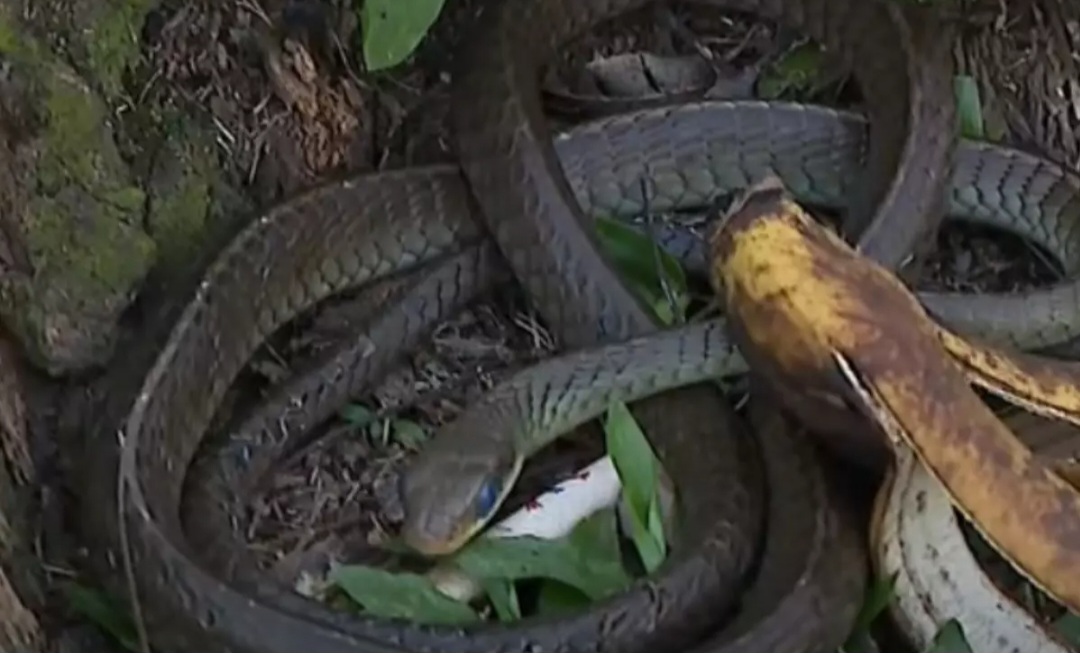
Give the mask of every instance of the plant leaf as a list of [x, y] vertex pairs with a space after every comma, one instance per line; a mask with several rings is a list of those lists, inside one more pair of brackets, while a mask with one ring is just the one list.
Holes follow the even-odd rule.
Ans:
[[65, 583], [63, 587], [70, 608], [107, 632], [126, 649], [136, 651], [139, 647], [134, 621], [129, 614], [120, 608], [102, 592], [74, 583]]
[[1054, 622], [1053, 626], [1068, 642], [1074, 646], [1080, 645], [1080, 616], [1072, 613], [1066, 613], [1059, 618]]
[[788, 93], [807, 93], [821, 81], [824, 58], [824, 53], [818, 45], [808, 42], [791, 49], [765, 70], [758, 82], [757, 87], [758, 94], [764, 99], [778, 99]]
[[954, 90], [957, 106], [957, 116], [961, 133], [965, 138], [981, 140], [985, 138], [985, 130], [979, 89], [977, 83], [972, 77], [965, 75], [957, 75], [954, 79]]
[[666, 540], [664, 521], [658, 493], [654, 493], [649, 505], [647, 524], [647, 532], [654, 547], [654, 553], [647, 559], [643, 557], [643, 565], [647, 573], [654, 573], [665, 558]]
[[428, 439], [428, 435], [424, 428], [417, 423], [413, 421], [405, 419], [394, 419], [392, 422], [392, 430], [394, 439], [400, 444], [405, 447], [412, 450], [418, 450], [421, 444]]
[[329, 580], [342, 590], [368, 613], [385, 618], [399, 618], [421, 623], [452, 625], [458, 625], [479, 621], [479, 616], [468, 605], [452, 599], [438, 591], [429, 579], [424, 576], [410, 573], [396, 573], [362, 565], [342, 565], [332, 570]]
[[502, 579], [483, 579], [480, 583], [500, 620], [506, 622], [519, 620], [522, 616], [518, 595], [513, 581]]
[[607, 449], [623, 487], [623, 494], [631, 524], [631, 536], [645, 569], [650, 573], [661, 564], [666, 554], [666, 544], [659, 507], [658, 485], [659, 465], [651, 446], [624, 402], [615, 402], [609, 407], [604, 425]]
[[556, 580], [547, 579], [543, 582], [538, 593], [537, 614], [555, 614], [576, 611], [589, 605], [590, 601], [589, 597], [578, 589], [572, 586]]
[[368, 71], [377, 71], [397, 65], [407, 58], [417, 47], [440, 13], [445, 0], [364, 0], [361, 14], [364, 61]]
[[[686, 274], [680, 262], [668, 252], [659, 247], [647, 234], [625, 223], [605, 217], [595, 219], [595, 229], [605, 253], [610, 257], [622, 276], [626, 278], [665, 324], [672, 324], [683, 319], [689, 304]], [[664, 289], [666, 285], [675, 301], [674, 308]]]
[[341, 409], [340, 416], [352, 426], [356, 428], [363, 428], [371, 424], [376, 420], [376, 413], [364, 405], [352, 403]]
[[594, 600], [608, 596], [626, 588], [632, 581], [620, 562], [614, 510], [602, 510], [583, 520], [566, 537], [548, 540], [530, 536], [501, 538], [480, 537], [475, 540], [455, 555], [452, 562], [468, 575], [478, 580], [492, 579], [519, 580], [534, 578], [554, 579], [575, 587]]
[[863, 602], [857, 615], [851, 632], [843, 647], [845, 651], [854, 651], [867, 650], [865, 643], [869, 638], [869, 631], [872, 624], [887, 607], [894, 597], [894, 588], [897, 575], [894, 573], [887, 578], [877, 579], [868, 587]]
[[967, 641], [962, 627], [957, 620], [953, 619], [943, 625], [936, 635], [925, 653], [970, 653], [973, 651]]

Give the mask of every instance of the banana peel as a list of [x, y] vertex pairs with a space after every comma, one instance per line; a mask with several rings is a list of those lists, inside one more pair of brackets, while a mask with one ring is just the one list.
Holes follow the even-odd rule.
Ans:
[[965, 371], [972, 383], [1036, 414], [1065, 421], [1080, 427], [1080, 363], [1018, 352], [1004, 351], [971, 339], [965, 339], [938, 325], [938, 334], [944, 346]]
[[885, 433], [895, 449], [910, 450], [989, 543], [1033, 583], [1070, 610], [1080, 614], [1080, 493], [1018, 439], [976, 394], [969, 381], [982, 382], [1010, 397], [1020, 397], [1050, 414], [1067, 413], [1073, 391], [1066, 389], [1069, 369], [1062, 367], [1062, 386], [1043, 386], [1034, 382], [1045, 369], [1035, 357], [1023, 358], [968, 343], [938, 326], [915, 297], [893, 274], [866, 258], [806, 214], [788, 195], [779, 179], [769, 178], [748, 190], [721, 221], [710, 237], [713, 286], [725, 301], [730, 333], [754, 372], [785, 390], [778, 395], [785, 406], [811, 427], [826, 413], [867, 417]]
[[970, 651], [1013, 651], [1027, 653], [1076, 653], [1074, 649], [1047, 623], [1001, 589], [984, 569], [968, 544], [959, 519], [948, 496], [909, 451], [900, 451], [894, 466], [877, 493], [870, 533], [871, 557], [877, 578], [893, 578], [892, 599], [886, 608], [892, 619], [916, 651], [929, 650], [938, 632], [949, 621], [956, 620], [962, 628]]
[[1080, 428], [1068, 422], [1046, 417], [1012, 406], [998, 412], [999, 417], [1022, 442], [1073, 486], [1080, 491]]

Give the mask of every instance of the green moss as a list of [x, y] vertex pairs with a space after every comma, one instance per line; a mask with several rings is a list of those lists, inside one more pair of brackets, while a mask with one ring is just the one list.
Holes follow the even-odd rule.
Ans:
[[131, 214], [130, 209], [97, 200], [79, 189], [69, 188], [54, 197], [39, 197], [32, 203], [33, 228], [27, 231], [27, 243], [36, 267], [35, 283], [48, 291], [67, 289], [74, 293], [64, 302], [72, 306], [100, 304], [104, 312], [108, 312], [146, 272], [155, 252], [153, 243], [140, 232], [124, 224]]
[[125, 70], [136, 62], [140, 54], [139, 34], [147, 12], [154, 6], [152, 0], [114, 0], [106, 3], [101, 12], [92, 22], [92, 26], [83, 35], [90, 70], [106, 95], [110, 98], [118, 97], [123, 92], [123, 77]]
[[23, 208], [22, 233], [34, 275], [6, 289], [4, 312], [17, 324], [17, 331], [35, 359], [52, 372], [68, 371], [104, 361], [119, 317], [155, 259], [156, 248], [141, 226], [146, 199], [115, 148], [105, 106], [72, 71], [56, 63], [40, 68], [49, 74], [41, 81], [44, 126], [33, 147], [36, 152], [36, 188], [29, 188], [31, 196]]
[[20, 47], [20, 40], [18, 37], [18, 30], [14, 29], [6, 15], [0, 14], [0, 53], [7, 55], [16, 53]]
[[146, 220], [146, 230], [158, 245], [158, 260], [152, 281], [166, 287], [177, 281], [190, 280], [231, 234], [236, 220], [242, 220], [250, 208], [238, 198], [230, 183], [229, 177], [221, 168], [215, 130], [209, 125], [185, 115], [177, 109], [164, 109], [156, 117], [156, 128], [162, 139], [159, 147], [153, 150], [145, 186], [148, 196]]
[[[38, 167], [39, 190], [46, 196], [54, 196], [73, 185], [88, 196], [89, 206], [43, 206], [35, 216], [36, 226], [27, 245], [38, 264], [68, 266], [72, 274], [89, 275], [106, 289], [120, 290], [141, 276], [153, 255], [153, 246], [139, 228], [145, 199], [143, 191], [131, 183], [129, 172], [116, 149], [106, 122], [107, 116], [104, 105], [75, 78], [58, 73], [49, 79], [45, 101], [47, 120], [43, 154]], [[78, 216], [88, 209], [100, 215]]]
[[92, 185], [97, 169], [100, 148], [95, 141], [105, 116], [105, 110], [86, 90], [78, 86], [76, 80], [65, 80], [61, 73], [49, 77], [46, 83], [46, 94], [44, 101], [47, 129], [45, 140], [46, 147], [39, 167], [39, 181], [45, 192], [55, 192], [61, 188], [71, 179]]
[[159, 264], [167, 268], [171, 268], [189, 259], [198, 249], [203, 241], [211, 208], [213, 185], [207, 173], [212, 168], [205, 162], [196, 157], [185, 168], [174, 186], [163, 190], [162, 194], [153, 199], [148, 217], [148, 228], [161, 253]]
[[29, 64], [35, 64], [42, 56], [42, 49], [40, 44], [25, 34], [25, 30], [11, 13], [11, 9], [6, 3], [0, 3], [0, 54], [19, 62], [24, 65]]

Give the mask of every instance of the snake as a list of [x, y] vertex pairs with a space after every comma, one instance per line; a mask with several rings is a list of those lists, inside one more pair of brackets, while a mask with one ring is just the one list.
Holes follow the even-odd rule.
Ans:
[[[418, 304], [427, 314], [402, 325], [388, 322], [382, 332], [399, 335], [417, 331], [421, 321], [432, 327], [450, 310], [466, 301], [469, 287], [480, 280], [490, 279], [483, 267], [500, 266], [491, 242], [484, 239], [482, 230], [470, 216], [465, 185], [455, 167], [445, 166], [429, 170], [426, 179], [416, 180], [416, 169], [383, 173], [370, 178], [353, 179], [320, 189], [274, 209], [251, 226], [249, 235], [241, 235], [232, 245], [232, 253], [220, 259], [216, 269], [223, 271], [208, 276], [202, 292], [219, 292], [220, 301], [203, 304], [228, 312], [207, 323], [223, 326], [237, 324], [238, 316], [250, 313], [258, 316], [259, 311], [237, 308], [234, 298], [238, 289], [265, 275], [269, 283], [276, 283], [272, 275], [282, 274], [291, 261], [276, 252], [261, 266], [250, 266], [247, 276], [236, 278], [235, 256], [250, 257], [251, 251], [260, 252], [271, 233], [282, 239], [307, 221], [311, 215], [349, 215], [354, 234], [351, 244], [339, 233], [323, 242], [354, 249], [330, 266], [312, 252], [328, 245], [320, 244], [295, 254], [322, 273], [309, 275], [310, 284], [329, 284], [325, 279], [339, 273], [345, 260], [351, 268], [373, 277], [397, 269], [412, 269], [427, 263], [439, 263], [430, 273], [437, 286], [426, 288], [418, 282], [417, 289]], [[724, 171], [736, 169], [740, 161], [754, 158], [753, 153], [771, 147], [769, 139], [780, 135], [774, 124], [798, 120], [800, 128], [794, 132], [805, 139], [804, 146], [773, 157], [773, 167], [787, 172], [786, 176], [805, 198], [827, 205], [843, 201], [847, 180], [852, 179], [865, 130], [865, 120], [857, 114], [797, 105], [784, 106], [772, 104], [713, 102], [653, 110], [629, 116], [622, 116], [585, 126], [555, 142], [571, 178], [576, 179], [576, 171], [585, 171], [585, 177], [573, 184], [581, 201], [594, 213], [599, 213], [607, 198], [614, 198], [612, 180], [607, 171], [626, 168], [611, 165], [610, 160], [592, 165], [585, 153], [605, 152], [618, 161], [632, 160], [634, 155], [644, 158], [637, 170], [663, 171], [657, 163], [667, 155], [635, 139], [621, 138], [629, 126], [645, 131], [658, 130], [668, 134], [685, 133], [686, 139], [668, 139], [669, 143], [684, 142], [687, 148], [699, 147], [698, 165], [705, 162], [696, 177], [712, 175], [719, 180], [725, 179]], [[1077, 186], [1069, 174], [1051, 164], [1010, 150], [963, 142], [957, 149], [949, 213], [964, 219], [987, 222], [1021, 235], [1045, 247], [1072, 270], [1080, 263], [1073, 252], [1078, 238], [1070, 211], [1071, 201], [1064, 191], [1067, 185]], [[281, 394], [281, 413], [260, 412], [252, 419], [263, 420], [267, 431], [272, 425], [287, 432], [301, 431], [303, 425], [313, 426], [332, 414], [333, 408], [348, 396], [351, 380], [373, 374], [363, 365], [376, 365], [381, 358], [364, 354], [365, 346], [357, 346], [337, 352], [332, 374], [323, 368], [303, 382], [319, 381], [297, 393], [298, 385]], [[242, 610], [247, 617], [236, 622], [231, 610], [221, 607], [219, 593], [224, 591], [214, 579], [201, 576], [214, 591], [187, 589], [189, 604], [198, 604], [206, 614], [217, 614], [216, 618], [206, 621], [227, 632], [231, 647], [252, 637], [266, 637], [250, 643], [252, 650], [289, 650], [292, 640], [278, 631], [270, 631], [265, 628], [243, 628], [242, 623], [257, 623], [259, 619], [282, 620], [281, 610], [255, 609], [259, 604], [246, 595], [234, 596], [229, 607]], [[977, 192], [959, 183], [973, 178], [978, 189], [1001, 188], [1001, 163], [1012, 160], [1014, 168], [1036, 179], [1054, 178], [1056, 183], [1040, 185], [1053, 191], [1045, 194], [1034, 220], [1030, 211], [1011, 211], [1007, 207], [1023, 206], [1016, 195], [1007, 196], [1005, 201], [981, 205], [970, 203], [970, 198], [997, 197], [988, 191]], [[704, 203], [721, 190], [740, 188], [749, 172], [741, 173], [696, 196], [686, 183], [665, 185], [672, 190], [668, 199], [655, 198], [661, 208], [676, 208], [689, 204]], [[711, 332], [719, 348], [709, 355], [690, 356], [689, 360], [712, 361], [713, 366], [702, 378], [741, 372], [746, 368], [726, 343], [722, 328]], [[303, 620], [303, 629], [294, 622], [287, 624], [304, 633], [305, 641], [317, 641], [328, 646], [335, 640], [332, 634], [310, 640], [320, 621], [332, 633], [336, 630], [342, 642], [356, 642], [345, 634], [361, 630], [366, 624], [348, 626], [351, 621], [328, 614], [317, 619]], [[205, 421], [201, 425], [189, 423], [191, 412], [187, 401], [175, 403], [174, 419], [181, 420], [176, 432], [187, 435], [205, 430]], [[264, 599], [275, 604], [294, 604], [291, 614], [318, 613], [317, 609], [298, 597], [281, 590], [278, 595]], [[838, 560], [832, 557], [833, 565], [820, 564], [826, 558], [818, 557], [813, 561], [822, 565], [814, 581], [805, 587], [816, 592], [827, 586], [820, 582], [837, 576]], [[152, 591], [143, 600], [154, 597], [154, 602], [174, 591], [171, 584], [156, 588], [150, 585], [163, 568], [150, 567], [141, 576]], [[221, 339], [221, 332], [213, 331], [194, 343], [227, 352], [235, 344]], [[433, 188], [441, 191], [435, 204], [418, 208], [409, 203], [394, 203], [400, 197], [412, 202], [424, 196], [419, 190]], [[630, 195], [623, 206], [609, 201], [606, 210], [614, 214], [634, 215], [639, 203]], [[169, 577], [191, 583], [196, 576], [183, 564], [173, 561]], [[653, 344], [653, 360], [640, 358], [647, 371], [662, 368], [654, 358], [668, 356], [669, 347]], [[683, 177], [694, 178], [695, 157], [688, 151], [677, 151], [674, 159], [688, 166]], [[190, 371], [201, 379], [212, 371], [219, 354], [212, 351], [205, 365], [195, 365]], [[267, 295], [283, 305], [311, 290], [299, 285], [287, 295]], [[178, 384], [174, 388], [184, 387], [165, 365], [156, 383]], [[786, 509], [806, 516], [822, 514], [820, 508], [808, 512], [800, 499]], [[440, 500], [429, 505], [443, 509], [453, 490], [443, 482]], [[163, 611], [168, 624], [187, 612], [171, 603], [172, 609]], [[793, 470], [787, 470], [771, 481], [784, 488]], [[961, 304], [972, 297], [957, 293], [941, 293]], [[1039, 306], [1037, 294], [1050, 291], [1038, 289], [1030, 292], [1029, 306]], [[214, 508], [213, 504], [192, 509], [201, 519]], [[87, 483], [87, 490], [93, 487], [100, 498], [101, 484], [109, 479], [99, 477], [96, 483]], [[775, 561], [800, 566], [798, 557], [781, 556]], [[823, 542], [822, 551], [838, 554], [847, 549], [829, 546], [829, 542]], [[476, 637], [461, 637], [464, 650], [476, 645]], [[207, 624], [189, 625], [183, 632], [204, 632]], [[176, 508], [165, 508], [168, 504], [158, 504], [155, 514], [167, 515]], [[728, 158], [714, 156], [717, 149], [709, 143], [721, 143]], [[349, 213], [348, 207], [365, 206], [366, 212], [359, 215]], [[664, 383], [679, 383], [671, 380], [657, 382], [653, 376], [650, 393]], [[177, 530], [173, 542], [184, 543], [179, 525], [173, 525]], [[849, 604], [857, 603], [861, 594], [848, 592]], [[101, 512], [93, 514], [94, 528], [100, 529]], [[746, 140], [742, 145], [732, 144], [732, 133]], [[146, 451], [166, 451], [159, 441]], [[167, 476], [162, 471], [145, 478], [161, 480]], [[997, 159], [996, 165], [976, 165], [985, 159]], [[139, 433], [141, 428], [125, 430], [126, 438]], [[262, 293], [246, 293], [251, 301], [258, 301]], [[604, 356], [599, 367], [611, 366], [611, 358]], [[624, 188], [637, 188], [630, 174]], [[540, 371], [537, 376], [549, 384], [551, 376]], [[373, 332], [368, 335], [373, 340], [384, 341], [385, 337]], [[444, 220], [433, 221], [429, 218], [440, 210]], [[187, 442], [189, 458], [198, 442]], [[145, 393], [147, 401], [160, 395], [159, 391]], [[265, 319], [272, 319], [271, 308], [263, 308]], [[786, 596], [786, 591], [772, 591], [773, 598]], [[560, 630], [549, 626], [541, 631], [558, 634]], [[188, 356], [187, 347], [171, 355]], [[490, 449], [472, 447], [479, 456]], [[606, 139], [608, 146], [603, 148], [594, 139]], [[99, 470], [103, 467], [94, 463], [88, 469]], [[548, 396], [557, 400], [560, 393], [552, 392]], [[817, 152], [820, 156], [805, 156], [805, 152]], [[174, 403], [185, 395], [172, 395]], [[407, 341], [401, 349], [407, 350], [412, 344]], [[971, 170], [987, 171], [973, 176]], [[249, 342], [246, 346], [250, 351], [256, 344]], [[388, 349], [375, 350], [389, 356]], [[273, 588], [264, 588], [264, 592], [273, 594]], [[638, 378], [635, 373], [621, 378]], [[282, 630], [291, 633], [283, 621]], [[717, 451], [723, 451], [718, 438]], [[204, 384], [193, 384], [211, 391]], [[647, 374], [641, 377], [647, 382], [650, 378]], [[603, 386], [607, 381], [590, 385]], [[778, 544], [785, 538], [774, 538]], [[354, 252], [360, 252], [364, 262]], [[806, 541], [804, 536], [794, 541]], [[830, 505], [823, 501], [817, 506]], [[234, 622], [242, 625], [233, 629]]]
[[[1045, 653], [1064, 653], [1075, 649], [1048, 623], [1032, 614], [1026, 604], [1003, 591], [970, 545], [962, 526], [964, 522], [945, 490], [909, 451], [899, 450], [896, 463], [876, 494], [870, 530], [873, 563], [880, 576], [895, 576], [894, 599], [887, 608], [894, 621], [916, 647], [927, 647], [945, 622], [955, 618], [964, 630], [965, 638], [972, 650], [1012, 650]], [[1002, 419], [1036, 455], [1060, 459], [1053, 448], [1076, 448], [1075, 426], [1010, 407], [1003, 412]]]
[[[337, 615], [278, 588], [264, 587], [241, 591], [207, 571], [185, 539], [179, 516], [184, 475], [224, 394], [250, 355], [276, 328], [329, 296], [397, 274], [416, 270], [441, 259], [496, 246], [515, 278], [521, 280], [521, 266], [534, 265], [550, 277], [562, 268], [547, 266], [535, 249], [539, 241], [526, 236], [532, 251], [508, 248], [498, 241], [517, 228], [508, 224], [487, 229], [473, 217], [491, 212], [473, 178], [479, 161], [475, 150], [468, 165], [413, 168], [356, 177], [323, 186], [268, 210], [228, 244], [207, 271], [159, 348], [151, 344], [155, 355], [128, 398], [119, 399], [121, 416], [115, 423], [105, 418], [90, 441], [82, 491], [88, 508], [81, 511], [83, 531], [102, 576], [117, 576], [118, 567], [130, 566], [132, 584], [141, 615], [152, 628], [155, 644], [171, 650], [209, 647], [218, 650], [294, 650], [302, 644], [328, 650], [475, 650], [478, 639], [475, 631], [430, 627]], [[840, 1], [808, 2], [758, 6], [762, 13], [788, 19], [830, 44], [835, 42], [861, 82], [872, 82], [877, 66], [898, 63], [887, 86], [879, 82], [877, 95], [865, 88], [870, 120], [822, 109], [821, 115], [833, 117], [832, 129], [847, 124], [857, 136], [850, 154], [869, 144], [867, 157], [851, 156], [841, 178], [846, 180], [889, 167], [888, 173], [870, 175], [877, 183], [841, 181], [833, 198], [841, 206], [859, 206], [848, 199], [867, 195], [862, 204], [873, 208], [849, 214], [871, 218], [865, 242], [883, 258], [904, 236], [886, 237], [892, 229], [920, 234], [909, 239], [918, 242], [935, 217], [935, 186], [945, 182], [952, 147], [950, 103], [932, 101], [946, 85], [923, 57], [932, 50], [918, 45], [908, 24], [896, 19], [897, 8], [858, 3], [839, 11]], [[684, 613], [666, 608], [685, 605], [684, 596], [724, 598], [708, 606], [710, 619], [733, 605], [736, 592], [715, 587], [723, 575], [738, 576], [751, 552], [739, 544], [753, 540], [753, 508], [746, 505], [722, 513], [707, 492], [683, 492], [686, 515], [692, 517], [695, 504], [703, 512], [695, 535], [691, 530], [685, 555], [674, 556], [664, 574], [574, 620], [561, 619], [544, 625], [557, 638], [574, 624], [581, 640], [565, 643], [568, 650], [602, 650], [606, 635], [616, 634], [621, 642], [642, 634], [642, 622], [627, 621], [625, 615], [654, 614], [658, 618], [646, 624], [672, 641], [694, 639], [692, 631], [704, 629], [702, 605], [694, 605]], [[692, 342], [696, 328], [701, 381], [738, 369], [737, 359], [720, 327], [692, 326], [690, 333], [645, 335], [657, 328], [644, 318], [606, 319], [588, 326], [589, 319], [574, 315], [574, 301], [537, 303], [567, 310], [562, 319], [546, 317], [567, 344], [584, 346], [599, 337], [609, 339], [640, 332], [633, 355], [653, 352], [654, 357], [678, 352], [677, 343]], [[747, 182], [741, 176], [756, 165], [785, 170], [776, 158], [790, 157], [789, 172], [800, 169], [816, 156], [828, 161], [832, 140], [818, 141], [819, 149], [805, 146], [813, 141], [812, 127], [802, 121], [816, 113], [806, 107], [789, 107], [800, 119], [767, 117], [768, 112], [785, 109], [778, 104], [719, 105], [735, 119], [749, 111], [726, 150], [746, 137], [750, 155], [726, 169], [737, 173], [736, 188]], [[513, 175], [512, 187], [523, 181], [557, 186], [528, 194], [523, 215], [536, 216], [538, 207], [583, 211], [564, 199], [574, 193], [559, 173], [556, 164], [542, 140], [523, 146], [538, 126], [515, 128], [493, 142], [504, 156], [494, 168]], [[716, 438], [717, 432], [734, 432], [723, 413], [711, 421], [697, 419], [680, 429], [672, 428], [670, 408], [653, 412], [661, 414], [670, 436], [658, 434], [653, 438], [665, 465], [677, 473], [697, 465], [719, 465], [719, 458], [701, 455], [699, 446], [677, 466], [679, 451], [689, 449], [687, 432]], [[551, 23], [581, 28], [634, 3], [590, 2], [565, 8], [558, 3], [530, 6], [535, 34]], [[1008, 175], [1014, 160], [1022, 169], [1025, 159], [993, 150], [975, 155], [976, 160], [1000, 158], [972, 175], [990, 191], [1000, 191], [999, 182]], [[536, 625], [484, 628], [496, 650], [526, 650], [531, 642], [519, 638], [524, 629], [542, 630]], [[620, 138], [645, 144], [646, 149], [680, 141], [661, 131], [651, 133], [632, 119], [624, 119]], [[675, 374], [675, 391], [658, 397], [659, 404], [670, 406], [682, 396], [699, 411], [703, 392], [719, 396], [714, 387], [684, 388], [687, 374]], [[671, 365], [689, 365], [689, 360], [676, 356], [652, 370], [635, 367], [649, 396], [659, 393]], [[556, 257], [588, 271], [588, 260], [576, 260], [564, 249], [569, 244], [595, 245], [587, 233], [576, 241], [574, 225], [548, 242], [564, 254]], [[716, 562], [724, 572], [703, 574], [709, 582], [685, 582], [665, 593], [651, 591], [666, 579], [683, 578], [704, 561]], [[508, 112], [525, 111], [530, 121], [540, 115], [526, 88], [523, 101], [503, 98]], [[625, 307], [636, 306], [633, 294], [596, 297], [593, 313], [626, 299]], [[550, 290], [536, 293], [526, 284], [530, 296], [556, 298], [558, 282], [546, 281]], [[522, 74], [513, 62], [523, 51], [516, 47], [506, 64], [511, 78]], [[745, 488], [753, 488], [753, 465], [748, 463], [739, 482]], [[685, 478], [700, 489], [717, 478], [688, 474]], [[582, 286], [588, 292], [601, 292], [602, 272]], [[809, 514], [818, 519], [829, 503], [821, 500]], [[894, 101], [898, 89], [908, 92], [907, 102]], [[1026, 163], [1044, 175], [1046, 168], [1033, 160]], [[848, 47], [848, 38], [865, 39], [861, 45]], [[764, 597], [772, 601], [782, 597], [770, 590]], [[752, 137], [756, 111], [757, 151]], [[980, 187], [976, 188], [976, 202], [985, 199]], [[1047, 203], [1047, 214], [1054, 215], [1053, 201]], [[908, 76], [898, 85], [897, 70]], [[696, 414], [679, 407], [674, 414]], [[824, 587], [811, 583], [810, 594]], [[556, 406], [570, 405], [554, 396]], [[117, 514], [101, 507], [118, 506]], [[810, 176], [804, 186], [819, 181]], [[475, 206], [470, 192], [481, 200]], [[341, 378], [328, 385], [341, 386]]]

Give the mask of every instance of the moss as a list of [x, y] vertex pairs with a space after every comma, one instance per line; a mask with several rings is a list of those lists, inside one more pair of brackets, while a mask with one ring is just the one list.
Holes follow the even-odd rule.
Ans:
[[158, 260], [149, 283], [151, 292], [171, 292], [192, 282], [249, 217], [253, 209], [249, 198], [236, 188], [242, 183], [222, 168], [217, 140], [217, 132], [211, 125], [185, 115], [179, 109], [165, 109], [156, 116], [156, 131], [163, 137], [160, 145], [145, 164], [149, 172], [144, 186], [148, 194], [146, 229], [158, 246]]
[[[64, 202], [45, 201], [35, 216], [36, 227], [27, 234], [29, 250], [39, 266], [70, 268], [70, 274], [87, 275], [105, 289], [121, 289], [141, 277], [153, 256], [153, 247], [140, 228], [145, 197], [143, 191], [131, 183], [129, 172], [116, 149], [106, 122], [107, 115], [103, 104], [74, 78], [56, 73], [48, 80], [46, 98], [47, 124], [38, 171], [39, 190], [45, 197], [58, 195], [71, 184], [83, 192], [88, 202], [79, 206], [64, 206]], [[87, 209], [96, 214], [85, 215]]]
[[18, 37], [18, 30], [13, 27], [11, 23], [3, 13], [0, 13], [0, 53], [10, 55], [18, 52], [20, 45], [20, 40]]
[[120, 95], [123, 90], [123, 76], [126, 70], [136, 62], [140, 54], [139, 35], [143, 21], [154, 3], [150, 0], [112, 0], [102, 3], [99, 15], [91, 19], [89, 30], [85, 30], [82, 37], [87, 51], [90, 72], [101, 86], [102, 91], [111, 99]]
[[17, 18], [11, 13], [12, 9], [7, 3], [0, 2], [0, 54], [22, 66], [36, 66], [48, 56], [41, 44], [27, 35], [26, 31]]
[[216, 185], [215, 180], [219, 172], [213, 150], [200, 140], [196, 134], [189, 134], [183, 129], [181, 134], [169, 137], [157, 159], [149, 187], [151, 196], [147, 214], [147, 230], [160, 250], [158, 265], [165, 269], [165, 273], [184, 264], [198, 254], [204, 242], [213, 206]]
[[21, 232], [33, 273], [7, 285], [2, 308], [33, 359], [52, 373], [68, 372], [103, 362], [114, 338], [117, 320], [155, 259], [155, 244], [141, 229], [146, 194], [135, 184], [114, 143], [105, 106], [71, 70], [55, 62], [36, 67], [36, 73], [45, 75], [40, 81], [43, 128], [20, 153], [36, 165], [26, 183]]
[[68, 188], [53, 198], [39, 197], [31, 204], [33, 226], [26, 231], [28, 247], [36, 268], [35, 283], [42, 288], [44, 298], [51, 294], [63, 299], [68, 308], [79, 307], [82, 312], [96, 312], [92, 305], [98, 304], [102, 312], [110, 313], [145, 273], [154, 255], [154, 244], [139, 232], [123, 224], [131, 213], [122, 206], [99, 201], [78, 189]]

